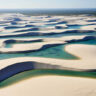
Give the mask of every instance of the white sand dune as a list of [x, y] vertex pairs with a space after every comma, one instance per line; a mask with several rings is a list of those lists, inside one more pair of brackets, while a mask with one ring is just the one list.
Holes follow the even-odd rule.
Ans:
[[85, 25], [92, 24], [96, 24], [96, 22], [88, 22], [85, 20], [79, 20], [75, 21], [74, 22], [72, 21], [68, 21], [68, 24], [73, 25], [77, 24], [78, 25]]
[[[60, 33], [65, 32], [71, 30], [75, 30], [73, 29], [60, 29], [62, 30], [56, 29], [51, 29], [49, 30], [48, 29], [44, 30], [34, 31], [37, 33], [43, 33], [41, 34], [48, 33], [52, 33], [52, 32], [56, 33]], [[17, 35], [26, 33], [35, 32], [33, 31], [25, 31], [21, 33], [22, 32], [20, 32], [13, 33], [13, 31], [14, 30], [14, 32], [16, 31], [23, 31], [20, 29], [15, 29], [12, 30], [7, 30], [6, 32], [8, 33], [6, 34], [7, 33], [0, 34], [0, 36], [13, 35]], [[26, 28], [26, 29], [24, 27], [24, 30], [28, 29], [30, 28]]]
[[31, 50], [32, 51], [33, 50], [37, 50], [41, 49], [44, 45], [50, 45], [48, 44], [52, 45], [59, 44], [64, 44], [66, 42], [63, 41], [59, 42], [61, 41], [53, 42], [55, 41], [51, 42], [46, 42], [40, 43], [26, 44], [16, 44], [11, 47], [13, 48], [1, 48], [0, 51], [3, 52], [7, 53], [14, 52], [26, 51]]
[[86, 29], [89, 30], [96, 30], [96, 25], [87, 25], [89, 26], [85, 26], [81, 27], [81, 29], [86, 30]]
[[[37, 49], [36, 50], [41, 48], [45, 45], [50, 44], [62, 44], [66, 43], [67, 40], [78, 39], [84, 39], [82, 38], [86, 37], [86, 35], [82, 36], [70, 36], [58, 38], [42, 38], [43, 40], [43, 42], [38, 43], [40, 42], [36, 43], [24, 44], [13, 44], [12, 48], [6, 48], [2, 47], [0, 48], [0, 52], [13, 52], [16, 51], [14, 52], [18, 51], [22, 51], [33, 50]], [[21, 39], [23, 40], [27, 40], [25, 41], [30, 40], [37, 40], [41, 38], [34, 38], [32, 39]], [[2, 46], [4, 41], [7, 39], [4, 39], [0, 41], [0, 45]], [[20, 39], [14, 39], [17, 40], [22, 40]]]
[[57, 76], [43, 76], [41, 77], [32, 78], [22, 81], [23, 82], [19, 82], [10, 86], [0, 89], [0, 96], [96, 96], [96, 80], [94, 79], [81, 78], [77, 77], [73, 77]]

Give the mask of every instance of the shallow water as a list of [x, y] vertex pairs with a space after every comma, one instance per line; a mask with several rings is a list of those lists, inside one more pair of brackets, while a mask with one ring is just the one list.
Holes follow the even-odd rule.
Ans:
[[64, 45], [60, 45], [55, 47], [50, 48], [40, 51], [35, 52], [21, 53], [0, 53], [0, 57], [1, 61], [3, 59], [13, 58], [18, 57], [40, 57], [53, 58], [66, 59], [76, 59], [78, 58], [70, 54], [65, 51], [64, 50]]
[[[66, 45], [60, 45], [53, 47], [49, 48], [39, 51], [32, 52], [18, 53], [0, 53], [0, 59], [3, 60], [1, 59], [6, 59], [18, 57], [42, 57], [51, 58], [66, 59], [78, 59], [78, 57], [77, 57], [73, 55], [72, 55], [64, 50], [65, 46], [69, 44], [64, 44]], [[96, 40], [88, 40], [90, 41], [86, 41], [74, 43], [69, 43], [72, 44], [83, 44], [96, 45]]]

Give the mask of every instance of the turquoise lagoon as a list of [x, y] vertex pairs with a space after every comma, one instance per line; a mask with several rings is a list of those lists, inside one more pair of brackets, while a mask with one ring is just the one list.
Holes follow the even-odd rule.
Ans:
[[[70, 43], [62, 45], [60, 45], [53, 47], [49, 48], [39, 51], [31, 52], [17, 53], [0, 53], [0, 57], [1, 61], [3, 59], [13, 58], [20, 57], [42, 57], [51, 58], [66, 59], [79, 59], [79, 58], [73, 55], [72, 54], [65, 51], [65, 46], [69, 45], [70, 44], [85, 44], [96, 45], [96, 40], [88, 40], [90, 41], [85, 41], [74, 43]], [[9, 48], [9, 45], [8, 46]]]

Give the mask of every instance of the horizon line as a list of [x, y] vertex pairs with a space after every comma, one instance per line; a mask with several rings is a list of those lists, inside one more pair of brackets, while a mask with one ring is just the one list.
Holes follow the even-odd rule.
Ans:
[[0, 8], [0, 10], [9, 10], [20, 9], [20, 10], [23, 9], [39, 9], [44, 10], [49, 9], [47, 10], [52, 9], [96, 9], [96, 8]]

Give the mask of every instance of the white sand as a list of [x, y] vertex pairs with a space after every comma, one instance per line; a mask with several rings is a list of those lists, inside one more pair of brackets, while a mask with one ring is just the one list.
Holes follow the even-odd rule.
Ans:
[[51, 45], [58, 44], [64, 44], [66, 42], [60, 41], [56, 41], [58, 42], [51, 41], [53, 42], [45, 42], [39, 43], [25, 44], [14, 44], [16, 45], [13, 44], [12, 48], [0, 48], [1, 53], [2, 52], [7, 52], [5, 53], [10, 52], [16, 52], [19, 51], [17, 52], [22, 51], [33, 50], [37, 50], [42, 48], [44, 45], [51, 44]]
[[[78, 20], [74, 21], [69, 21], [68, 24], [73, 25], [77, 24], [78, 25], [83, 25], [92, 24], [96, 24], [96, 22], [88, 22], [85, 20]], [[86, 30], [87, 30], [87, 29], [86, 28]]]
[[[41, 48], [45, 45], [50, 44], [62, 44], [66, 43], [67, 40], [78, 39], [82, 39], [87, 36], [66, 36], [68, 37], [54, 38], [42, 38], [44, 42], [33, 43], [27, 44], [15, 44], [15, 42], [12, 46], [12, 48], [7, 48], [1, 47], [0, 50], [0, 52], [13, 52], [16, 51], [14, 52], [18, 51], [22, 51], [33, 50], [37, 49], [36, 50]], [[0, 45], [2, 46], [3, 44], [3, 42], [7, 39], [4, 39], [0, 41]], [[41, 38], [34, 38], [32, 39], [27, 39], [30, 40], [36, 40]], [[21, 40], [21, 39], [14, 39], [17, 40]], [[23, 40], [24, 40], [28, 41], [26, 39], [22, 39]]]
[[87, 25], [89, 26], [84, 26], [79, 29], [87, 30], [85, 29], [90, 30], [96, 30], [96, 25]]
[[[67, 28], [68, 26], [65, 24], [59, 24], [55, 26], [59, 26], [63, 28]], [[60, 30], [61, 30], [61, 29], [60, 28]]]
[[18, 83], [12, 85], [4, 88], [0, 89], [0, 96], [96, 96], [96, 80], [94, 79], [81, 78], [77, 77], [73, 77], [57, 76], [40, 76], [42, 77], [31, 78]]

